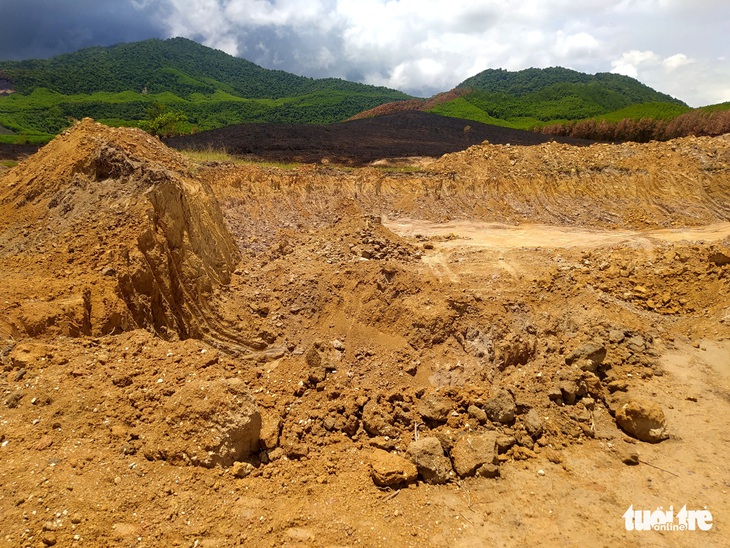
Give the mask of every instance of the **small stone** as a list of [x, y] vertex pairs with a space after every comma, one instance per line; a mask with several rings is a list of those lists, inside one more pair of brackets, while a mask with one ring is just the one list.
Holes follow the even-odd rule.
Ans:
[[530, 409], [523, 419], [526, 432], [529, 434], [532, 439], [537, 439], [541, 437], [543, 432], [543, 424], [538, 412], [534, 409]]
[[504, 434], [498, 434], [496, 439], [497, 449], [499, 454], [504, 454], [512, 447], [516, 444], [516, 437]]
[[619, 407], [616, 413], [616, 421], [619, 427], [630, 435], [644, 441], [651, 443], [657, 443], [669, 437], [666, 431], [666, 420], [662, 408], [657, 404], [650, 401], [630, 400]]
[[628, 349], [635, 353], [643, 353], [646, 349], [646, 344], [644, 338], [639, 335], [632, 337], [626, 341], [626, 346], [627, 344]]
[[17, 408], [23, 396], [23, 393], [19, 391], [16, 391], [9, 396], [5, 401], [5, 405], [9, 408]]
[[375, 399], [371, 399], [365, 405], [362, 412], [362, 420], [363, 428], [372, 436], [395, 436], [397, 432], [393, 424], [393, 418], [386, 411], [383, 405], [379, 404]]
[[374, 449], [370, 457], [370, 461], [371, 477], [376, 485], [394, 487], [406, 483], [410, 483], [416, 480], [418, 475], [418, 471], [415, 465], [405, 458], [380, 449]]
[[343, 343], [338, 339], [336, 339], [331, 342], [332, 347], [336, 350], [340, 352], [344, 352], [345, 351], [345, 347]]
[[638, 465], [640, 461], [639, 460], [639, 454], [637, 449], [627, 444], [622, 443], [617, 449], [617, 454], [620, 459], [624, 464], [629, 465]]
[[563, 395], [561, 390], [558, 386], [554, 386], [547, 390], [547, 395], [550, 400], [558, 404], [562, 403], [563, 399]]
[[607, 387], [610, 393], [619, 392], [626, 392], [628, 389], [628, 382], [623, 380], [614, 380], [609, 383]]
[[41, 541], [44, 545], [48, 546], [52, 546], [56, 545], [57, 541], [56, 533], [52, 532], [44, 532], [42, 536], [41, 537]]
[[430, 393], [423, 396], [418, 402], [417, 409], [422, 418], [428, 421], [439, 422], [446, 422], [454, 408], [453, 402], [447, 398], [434, 393]]
[[560, 464], [563, 460], [560, 452], [555, 449], [551, 447], [547, 447], [544, 452], [544, 454], [547, 460], [555, 464]]
[[244, 478], [248, 476], [255, 468], [251, 463], [245, 462], [235, 462], [231, 468], [231, 471], [234, 477], [239, 478]]
[[499, 466], [496, 464], [484, 464], [477, 469], [474, 475], [478, 477], [489, 478], [495, 478], [499, 476]]
[[625, 337], [624, 331], [622, 330], [613, 329], [609, 333], [609, 341], [614, 344], [618, 344], [624, 341]]
[[487, 420], [487, 415], [485, 411], [475, 405], [469, 405], [467, 412], [470, 418], [476, 419], [479, 423], [484, 424]]

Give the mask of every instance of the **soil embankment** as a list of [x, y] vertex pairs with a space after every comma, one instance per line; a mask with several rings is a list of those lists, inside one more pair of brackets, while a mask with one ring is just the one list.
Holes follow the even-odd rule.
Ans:
[[[722, 463], [730, 448], [730, 398], [730, 138], [690, 138], [646, 145], [480, 144], [405, 171], [308, 165], [285, 169], [252, 165], [197, 165], [138, 130], [105, 128], [87, 119], [0, 177], [0, 537], [10, 546], [86, 545], [277, 546], [392, 546], [591, 545], [724, 546], [730, 516], [725, 497], [730, 475]], [[623, 515], [629, 507], [651, 511], [670, 507], [712, 512], [710, 531], [627, 531]]]

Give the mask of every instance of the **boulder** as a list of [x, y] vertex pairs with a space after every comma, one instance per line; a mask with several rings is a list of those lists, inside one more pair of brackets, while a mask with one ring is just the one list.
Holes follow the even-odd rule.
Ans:
[[664, 413], [661, 407], [654, 402], [632, 399], [623, 404], [616, 412], [615, 418], [618, 425], [624, 432], [642, 441], [653, 443], [657, 443], [669, 437], [666, 431], [666, 421]]
[[437, 438], [433, 437], [426, 437], [413, 442], [408, 446], [407, 453], [409, 460], [416, 465], [419, 474], [422, 478], [424, 482], [431, 484], [442, 484], [448, 482], [453, 476], [453, 471], [451, 462], [445, 455], [441, 444]]
[[198, 380], [182, 383], [171, 397], [167, 398], [155, 416], [160, 418], [148, 427], [140, 438], [143, 443], [143, 454], [150, 460], [165, 460], [170, 464], [189, 464], [207, 467], [221, 466], [228, 467], [254, 453], [259, 451], [261, 416], [253, 400], [240, 378], [205, 381]]

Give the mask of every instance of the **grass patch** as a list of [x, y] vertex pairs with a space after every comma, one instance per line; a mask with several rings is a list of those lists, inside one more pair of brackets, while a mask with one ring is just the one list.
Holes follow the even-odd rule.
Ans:
[[251, 159], [238, 157], [229, 153], [224, 149], [217, 149], [211, 148], [200, 150], [191, 150], [187, 149], [178, 151], [187, 159], [198, 164], [223, 163], [242, 165], [253, 165], [261, 167], [269, 167], [281, 169], [295, 169], [306, 164], [287, 162], [277, 162]]
[[12, 168], [18, 165], [18, 161], [12, 160], [0, 160], [0, 166], [2, 166], [8, 168]]
[[193, 162], [202, 164], [215, 162], [228, 163], [241, 163], [241, 160], [231, 155], [224, 149], [217, 149], [209, 148], [202, 150], [181, 150], [179, 151], [184, 157]]

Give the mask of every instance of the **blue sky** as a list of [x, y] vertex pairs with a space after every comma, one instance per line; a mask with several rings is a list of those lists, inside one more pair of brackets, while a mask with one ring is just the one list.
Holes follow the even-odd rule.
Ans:
[[268, 67], [314, 77], [338, 77], [399, 89], [422, 97], [447, 90], [487, 67], [515, 70], [531, 67], [563, 66], [587, 73], [619, 71], [695, 106], [730, 101], [730, 3], [725, 0], [415, 0], [0, 0], [0, 60], [45, 57], [94, 45], [109, 45], [155, 37], [184, 36]]

